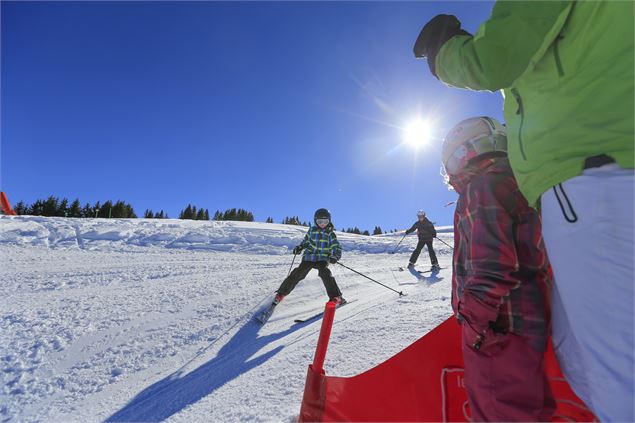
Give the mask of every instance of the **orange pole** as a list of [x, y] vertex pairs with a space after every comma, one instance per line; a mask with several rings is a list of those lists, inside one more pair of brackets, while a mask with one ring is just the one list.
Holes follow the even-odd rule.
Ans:
[[17, 214], [12, 208], [9, 202], [5, 193], [4, 192], [0, 192], [0, 211], [7, 215], [15, 215]]

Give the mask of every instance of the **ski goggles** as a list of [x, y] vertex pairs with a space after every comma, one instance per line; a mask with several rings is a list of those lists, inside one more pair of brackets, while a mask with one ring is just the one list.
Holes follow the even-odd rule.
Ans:
[[317, 219], [316, 220], [316, 224], [319, 226], [325, 226], [329, 224], [330, 223], [330, 219], [326, 218], [319, 218]]

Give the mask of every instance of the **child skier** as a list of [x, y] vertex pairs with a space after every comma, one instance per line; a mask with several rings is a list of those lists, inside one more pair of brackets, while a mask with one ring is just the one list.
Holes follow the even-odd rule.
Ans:
[[455, 249], [453, 259], [452, 306], [462, 328], [466, 388], [473, 421], [550, 421], [555, 405], [544, 371], [544, 353], [548, 337], [550, 281], [548, 275], [548, 263], [541, 233], [541, 222], [538, 212], [530, 207], [518, 188], [507, 158], [507, 142], [505, 128], [493, 118], [469, 118], [453, 128], [443, 142], [442, 159], [447, 181], [459, 195], [454, 218]]
[[433, 247], [433, 240], [437, 234], [433, 224], [428, 220], [424, 211], [420, 209], [417, 213], [417, 222], [414, 223], [410, 229], [406, 230], [405, 234], [407, 235], [416, 231], [418, 235], [419, 239], [418, 243], [410, 258], [408, 268], [412, 269], [414, 266], [424, 246], [427, 246], [431, 263], [431, 270], [436, 271], [441, 270]]
[[299, 266], [292, 271], [279, 287], [275, 298], [269, 309], [264, 312], [259, 319], [263, 323], [272, 314], [273, 310], [295, 287], [299, 282], [305, 278], [312, 269], [317, 269], [330, 300], [340, 306], [346, 303], [337, 284], [328, 267], [328, 263], [335, 264], [341, 257], [341, 247], [337, 239], [331, 219], [331, 214], [327, 209], [321, 208], [314, 213], [314, 225], [308, 231], [301, 244], [292, 249], [294, 254], [299, 254], [304, 250], [303, 259]]

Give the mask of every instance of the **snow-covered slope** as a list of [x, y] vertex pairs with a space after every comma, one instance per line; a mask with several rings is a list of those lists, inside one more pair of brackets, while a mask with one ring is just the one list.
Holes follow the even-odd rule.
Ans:
[[[300, 241], [306, 228], [277, 224], [138, 219], [131, 220], [77, 219], [1, 216], [0, 223], [0, 355], [2, 386], [0, 393], [0, 415], [3, 421], [160, 421], [291, 421], [297, 417], [307, 366], [312, 358], [321, 321], [293, 325], [293, 318], [309, 316], [322, 309], [327, 298], [316, 272], [312, 272], [278, 308], [265, 327], [254, 323], [251, 315], [270, 301], [274, 291], [287, 274], [292, 257], [289, 250]], [[337, 233], [345, 251], [342, 262], [406, 294], [403, 298], [337, 265], [331, 268], [349, 304], [337, 311], [325, 367], [328, 374], [344, 376], [357, 374], [392, 356], [449, 316], [451, 249], [436, 241], [440, 263], [445, 268], [438, 277], [420, 280], [408, 272], [399, 272], [397, 267], [407, 265], [408, 254], [416, 242], [415, 236], [407, 237], [396, 255], [390, 254], [401, 235], [368, 237]], [[451, 232], [440, 230], [440, 238], [452, 245]], [[428, 268], [427, 252], [419, 260], [420, 268]]]

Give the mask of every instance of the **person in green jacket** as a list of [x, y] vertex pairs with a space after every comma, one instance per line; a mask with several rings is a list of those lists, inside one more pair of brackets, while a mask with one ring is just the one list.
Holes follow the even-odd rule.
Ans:
[[635, 421], [634, 301], [634, 171], [634, 3], [630, 1], [497, 1], [488, 20], [472, 35], [463, 29], [459, 20], [452, 15], [437, 15], [424, 26], [414, 46], [416, 58], [427, 58], [431, 73], [449, 86], [473, 90], [502, 91], [504, 98], [504, 113], [507, 126], [509, 159], [520, 188], [530, 204], [541, 210], [544, 238], [554, 273], [553, 310], [552, 322], [554, 346], [568, 382], [602, 421]]

